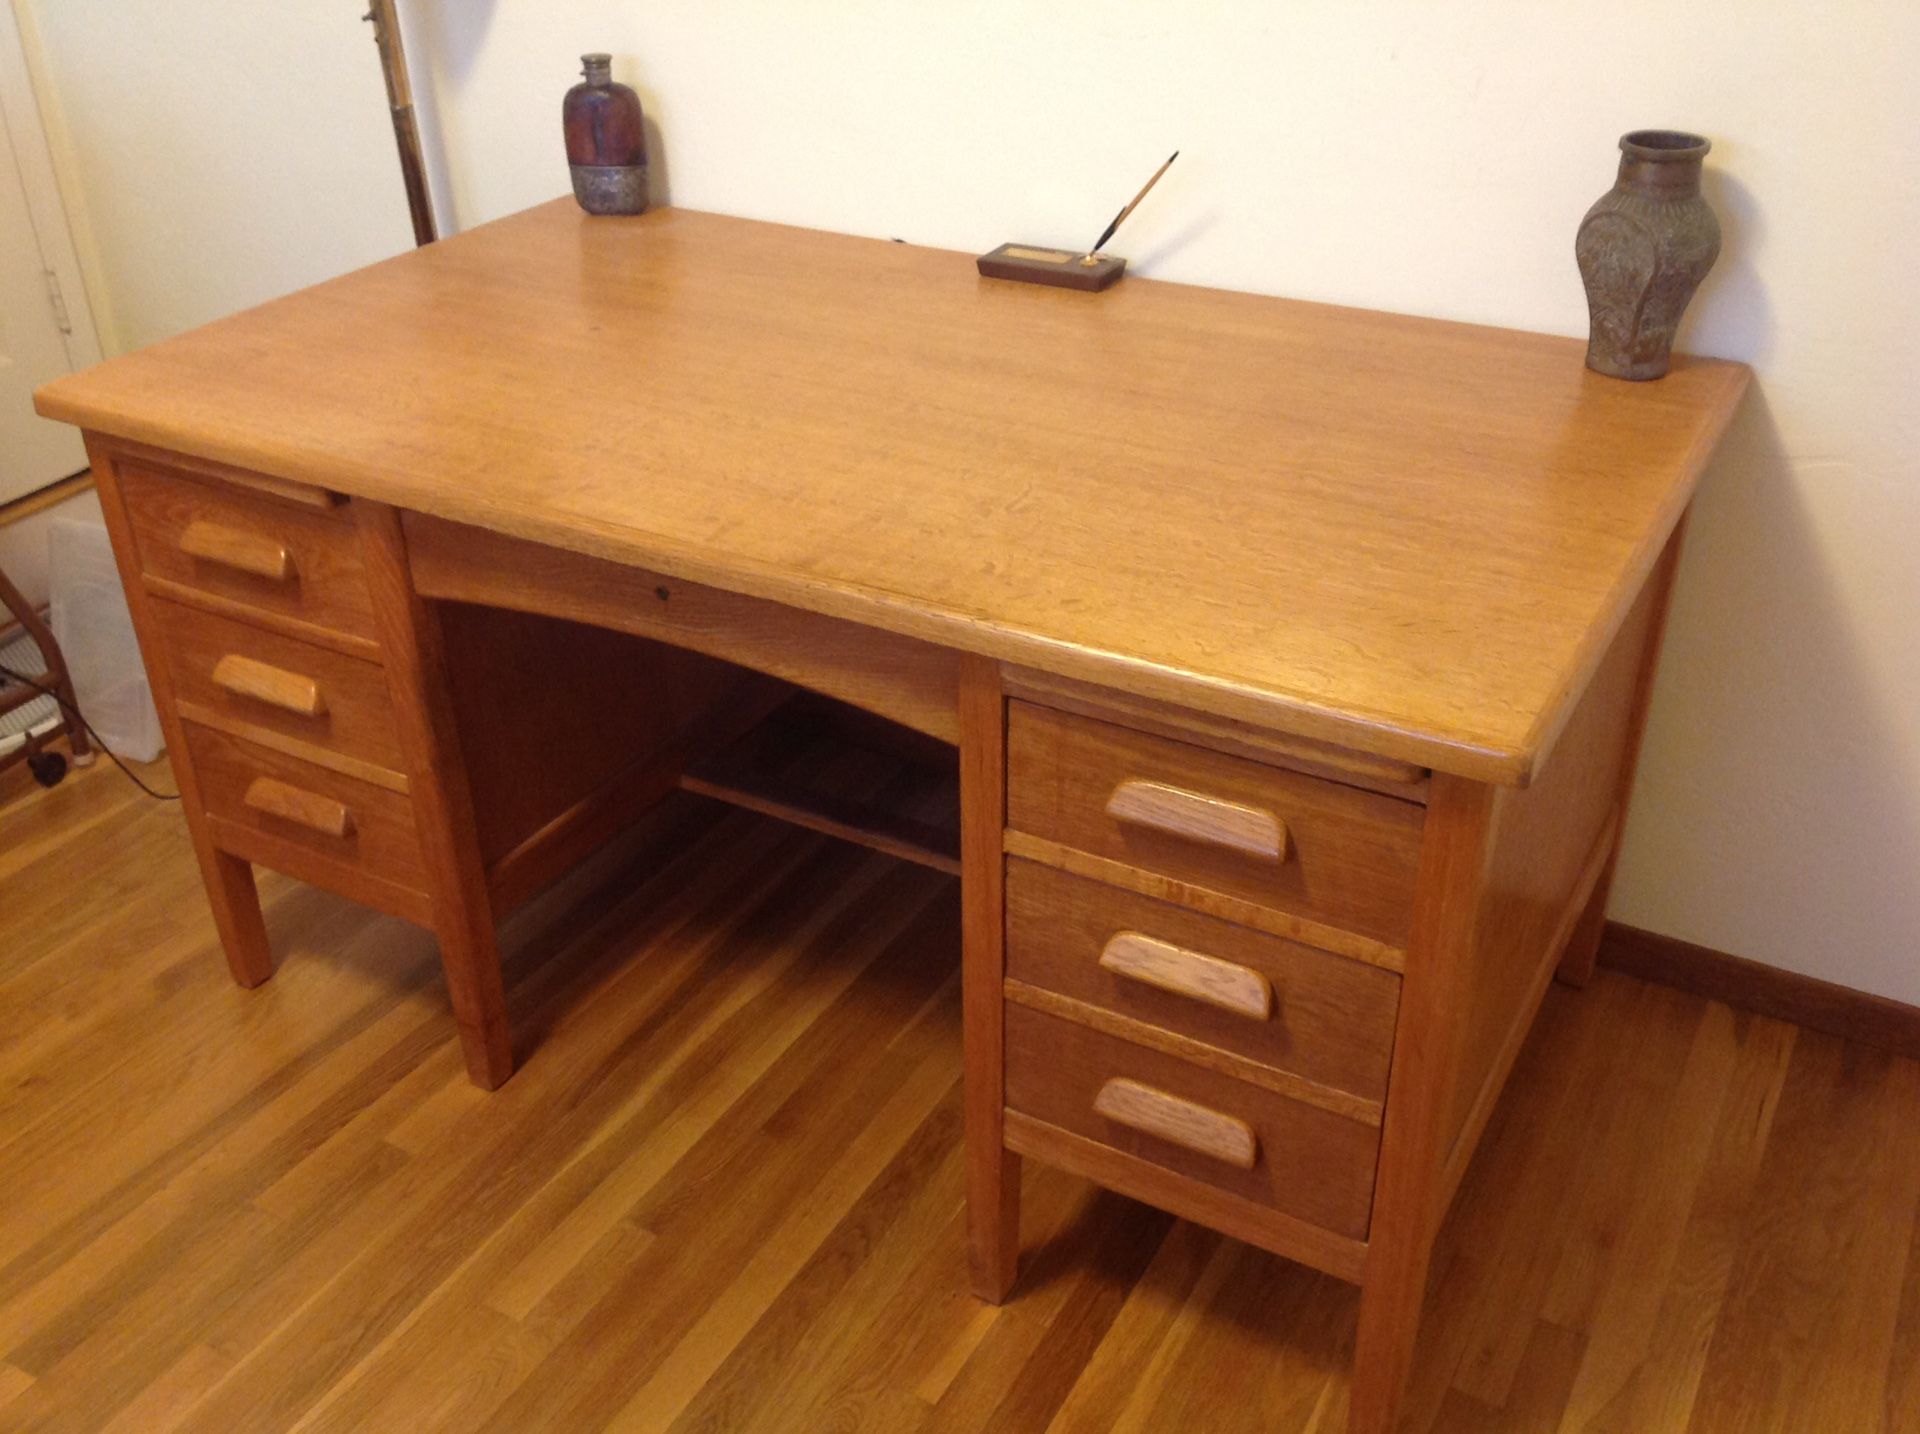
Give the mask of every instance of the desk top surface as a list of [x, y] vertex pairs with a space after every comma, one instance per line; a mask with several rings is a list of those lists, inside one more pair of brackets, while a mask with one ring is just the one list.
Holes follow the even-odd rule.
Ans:
[[1094, 295], [981, 279], [961, 254], [675, 210], [590, 220], [566, 200], [544, 205], [53, 382], [36, 395], [41, 413], [88, 427], [764, 597], [1196, 708], [1488, 780], [1524, 783], [1537, 768], [1663, 544], [1746, 385], [1744, 365], [1682, 358], [1664, 381], [1633, 385], [1588, 373], [1580, 341], [1140, 280]]

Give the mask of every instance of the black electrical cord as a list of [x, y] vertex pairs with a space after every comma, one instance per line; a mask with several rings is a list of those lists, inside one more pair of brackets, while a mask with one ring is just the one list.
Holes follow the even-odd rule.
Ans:
[[105, 744], [79, 709], [67, 701], [55, 690], [1, 663], [0, 676], [20, 683], [49, 697], [83, 727], [91, 739], [142, 792], [154, 799], [164, 801], [180, 801], [180, 794], [160, 792], [147, 785], [122, 759]]

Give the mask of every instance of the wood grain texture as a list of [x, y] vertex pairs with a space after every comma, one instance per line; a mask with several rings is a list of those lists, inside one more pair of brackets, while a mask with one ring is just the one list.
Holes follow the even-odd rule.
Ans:
[[1374, 1203], [1375, 1235], [1369, 1242], [1356, 1340], [1347, 1434], [1394, 1434], [1412, 1366], [1436, 1230], [1444, 1214], [1444, 1168], [1452, 1142], [1444, 1122], [1461, 1083], [1463, 1011], [1473, 991], [1470, 975], [1480, 896], [1489, 858], [1495, 791], [1483, 784], [1435, 774], [1421, 849], [1420, 876], [1389, 1081], [1391, 1094], [1382, 1135]]
[[[767, 1434], [839, 1427], [884, 1434], [1339, 1431], [1358, 1301], [1354, 1287], [1030, 1161], [1025, 1192], [1031, 1270], [1015, 1303], [983, 1308], [965, 1291], [953, 882], [685, 797], [519, 913], [502, 937], [512, 1006], [539, 1037], [526, 1067], [494, 1097], [471, 1090], [450, 1041], [430, 936], [268, 871], [260, 876], [268, 923], [286, 956], [271, 986], [242, 998], [222, 970], [181, 816], [98, 764], [51, 791], [0, 779], [0, 1145], [7, 1173], [0, 1222], [0, 1423], [13, 1434], [610, 1428]], [[1920, 1119], [1920, 1066], [1601, 968], [1585, 992], [1553, 986], [1438, 1243], [1403, 1434], [1700, 1434], [1721, 1428], [1899, 1433], [1920, 1425], [1920, 1273], [1911, 1223], [1920, 1187], [1906, 1134]]]
[[1257, 970], [1135, 932], [1122, 932], [1110, 938], [1102, 948], [1097, 965], [1108, 973], [1215, 1007], [1246, 1019], [1263, 1022], [1273, 1019], [1273, 985]]
[[1631, 759], [1636, 707], [1648, 644], [1654, 640], [1667, 596], [1664, 586], [1652, 583], [1635, 604], [1569, 722], [1554, 756], [1531, 788], [1498, 794], [1485, 889], [1475, 897], [1479, 905], [1463, 1000], [1451, 1014], [1462, 1065], [1444, 1125], [1448, 1142], [1472, 1141], [1475, 1107], [1483, 1119], [1489, 1085], [1497, 1091], [1541, 995], [1617, 843], [1625, 772]]
[[[562, 199], [47, 385], [35, 398], [41, 413], [117, 435], [483, 527], [1390, 758], [1508, 783], [1531, 778], [1665, 542], [1748, 379], [1743, 365], [1682, 358], [1659, 384], [1619, 384], [1584, 369], [1579, 341], [1135, 280], [1100, 299], [979, 279], [968, 256], [667, 209], [608, 223]], [[632, 383], [632, 355], [647, 355], [647, 382]]]
[[[1006, 876], [1008, 976], [1179, 1033], [1316, 1082], [1376, 1101], [1385, 1095], [1400, 982], [1393, 972], [1016, 858], [1010, 859]], [[1257, 1020], [1115, 972], [1106, 957], [1114, 943], [1131, 935], [1232, 965], [1260, 980], [1272, 1005], [1271, 1018]]]
[[241, 803], [250, 810], [340, 840], [350, 838], [355, 830], [354, 814], [341, 802], [269, 777], [259, 777], [248, 783]]
[[258, 577], [273, 583], [284, 584], [292, 580], [294, 573], [291, 557], [285, 545], [268, 534], [252, 532], [201, 519], [192, 519], [184, 525], [177, 541], [179, 551], [188, 558], [246, 576]]
[[963, 1009], [965, 1024], [965, 1121], [968, 1272], [972, 1293], [991, 1304], [999, 1304], [1013, 1288], [1019, 1259], [1021, 1224], [1021, 1160], [1007, 1148], [1004, 1127], [1006, 1099], [1005, 913], [1007, 776], [1006, 704], [997, 663], [963, 656], [959, 668], [959, 767], [962, 910]]
[[1393, 972], [1405, 967], [1404, 947], [1376, 940], [1205, 887], [1092, 854], [1047, 839], [1011, 830], [1005, 833], [1005, 850], [1011, 855], [1162, 902], [1182, 906], [1255, 930], [1302, 942]]
[[151, 603], [177, 702], [189, 705], [198, 717], [211, 716], [225, 729], [253, 740], [280, 738], [295, 745], [287, 749], [310, 760], [346, 759], [357, 765], [342, 770], [405, 791], [404, 766], [385, 671], [379, 664], [300, 642], [275, 632], [158, 598]]
[[143, 571], [149, 579], [353, 638], [373, 639], [375, 627], [357, 536], [338, 510], [321, 510], [228, 485], [201, 481], [174, 468], [143, 460], [125, 462], [117, 468]]
[[[221, 732], [189, 725], [185, 728], [185, 749], [193, 763], [206, 810], [215, 817], [268, 834], [346, 865], [363, 868], [382, 879], [425, 891], [428, 875], [409, 797]], [[268, 788], [255, 790], [264, 778]]]
[[1006, 666], [1003, 679], [1010, 697], [1128, 727], [1159, 736], [1291, 768], [1312, 775], [1359, 786], [1422, 802], [1430, 773], [1425, 767], [1315, 741], [1061, 677], [1029, 668]]
[[180, 802], [228, 968], [235, 982], [251, 989], [272, 977], [273, 960], [249, 863], [216, 845], [198, 780], [188, 755], [186, 732], [161, 635], [163, 621], [157, 601], [143, 585], [139, 541], [122, 488], [119, 461], [114, 450], [90, 433], [82, 436], [98, 488], [102, 512], [156, 706]]
[[346, 501], [342, 494], [312, 485], [278, 478], [253, 470], [185, 453], [116, 438], [113, 450], [125, 463], [149, 467], [156, 465], [170, 472], [252, 490], [320, 512], [340, 507]]
[[1284, 823], [1271, 811], [1161, 783], [1129, 779], [1118, 784], [1109, 796], [1103, 811], [1116, 821], [1205, 845], [1212, 845], [1279, 863], [1287, 858], [1287, 832]]
[[[1205, 1184], [1357, 1241], [1367, 1238], [1379, 1128], [1243, 1083], [1172, 1056], [1018, 1004], [1005, 1010], [1007, 1108], [1145, 1161], [1188, 1181]], [[1105, 1118], [1097, 1106], [1100, 1093], [1112, 1079], [1128, 1080], [1247, 1124], [1257, 1135], [1257, 1160], [1237, 1169], [1209, 1156], [1191, 1154], [1191, 1147]]]
[[449, 603], [433, 603], [445, 651], [443, 664], [474, 812], [481, 859], [490, 869], [548, 824], [635, 763], [658, 758], [667, 787], [678, 776], [681, 754], [676, 745], [683, 731], [744, 675], [702, 657], [622, 634], [524, 613]]
[[1245, 1121], [1126, 1077], [1114, 1077], [1102, 1085], [1092, 1105], [1096, 1114], [1111, 1122], [1242, 1170], [1252, 1171], [1257, 1161], [1258, 1144], [1254, 1129]]
[[1684, 548], [1690, 508], [1671, 537], [1640, 601], [1650, 608], [1649, 626], [1641, 644], [1634, 694], [1627, 718], [1626, 754], [1617, 773], [1617, 832], [1605, 866], [1594, 885], [1588, 905], [1566, 945], [1557, 974], [1559, 978], [1578, 987], [1590, 979], [1605, 925], [1605, 914], [1617, 866], [1663, 646], [1672, 594]]
[[1151, 1024], [1128, 1015], [1010, 977], [1005, 984], [1006, 1001], [1175, 1058], [1191, 1067], [1210, 1071], [1376, 1128], [1382, 1123], [1383, 1103], [1299, 1076], [1280, 1067], [1266, 1065], [1220, 1046], [1212, 1045], [1165, 1026]]
[[[1424, 810], [1416, 804], [1023, 702], [1014, 702], [1009, 715], [1009, 828], [1086, 852], [1397, 945], [1406, 941]], [[1256, 852], [1222, 845], [1212, 824], [1196, 837], [1191, 830], [1204, 816], [1232, 820], [1235, 829], [1260, 827], [1259, 813], [1271, 822], [1272, 840]], [[1152, 825], [1113, 814], [1115, 795], [1144, 787], [1167, 790], [1147, 792], [1162, 820]]]
[[351, 521], [364, 548], [365, 571], [395, 704], [396, 719], [410, 774], [410, 799], [433, 908], [433, 925], [469, 1078], [484, 1090], [497, 1089], [513, 1071], [513, 1044], [504, 998], [491, 899], [470, 774], [475, 768], [466, 761], [440, 611], [426, 605], [411, 584], [405, 539], [397, 511], [365, 500], [351, 505]]
[[409, 515], [407, 525], [414, 582], [422, 595], [589, 623], [652, 639], [749, 667], [853, 704], [948, 742], [956, 740], [954, 653], [890, 634], [655, 572], [540, 546], [493, 533]]
[[299, 717], [316, 718], [326, 714], [329, 707], [319, 685], [312, 677], [229, 651], [217, 659], [209, 675], [214, 686], [234, 696], [253, 700]]

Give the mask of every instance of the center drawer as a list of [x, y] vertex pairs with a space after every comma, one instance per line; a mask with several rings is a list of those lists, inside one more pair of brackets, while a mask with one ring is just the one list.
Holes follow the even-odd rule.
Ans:
[[1292, 913], [1400, 947], [1407, 941], [1424, 809], [1414, 803], [1017, 700], [1008, 716], [1008, 827], [1109, 860]]
[[1377, 1101], [1385, 1096], [1400, 982], [1395, 973], [1016, 858], [1007, 867], [1007, 976], [1023, 983], [1226, 1050], [1323, 1085]]

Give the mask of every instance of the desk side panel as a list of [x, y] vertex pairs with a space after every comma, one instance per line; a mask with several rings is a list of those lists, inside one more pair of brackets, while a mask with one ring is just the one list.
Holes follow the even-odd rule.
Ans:
[[678, 787], [686, 752], [682, 738], [703, 714], [744, 683], [745, 675], [721, 662], [619, 633], [526, 613], [448, 603], [439, 605], [449, 684], [472, 792], [478, 839], [496, 913], [510, 909]]
[[1485, 881], [1474, 926], [1457, 1032], [1458, 1072], [1445, 1122], [1448, 1196], [1456, 1185], [1523, 1041], [1564, 948], [1612, 856], [1622, 818], [1640, 675], [1667, 588], [1655, 575], [1638, 599], [1579, 702], [1548, 764], [1531, 787], [1498, 791]]

